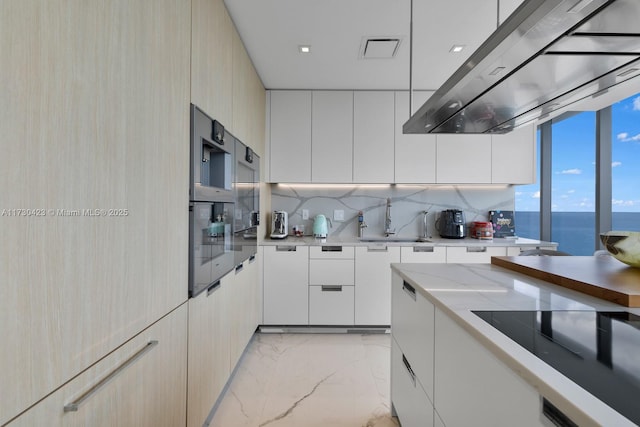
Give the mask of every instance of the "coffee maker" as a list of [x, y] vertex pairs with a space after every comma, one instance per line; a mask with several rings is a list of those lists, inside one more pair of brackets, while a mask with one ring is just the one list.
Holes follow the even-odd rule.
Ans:
[[288, 233], [288, 213], [285, 211], [273, 211], [272, 216], [271, 233], [270, 237], [273, 239], [283, 239], [287, 237]]

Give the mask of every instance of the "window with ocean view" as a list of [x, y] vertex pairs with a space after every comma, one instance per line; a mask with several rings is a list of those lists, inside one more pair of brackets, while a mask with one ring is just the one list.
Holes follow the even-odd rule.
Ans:
[[612, 229], [626, 231], [640, 231], [640, 96], [636, 95], [612, 105]]
[[[541, 238], [540, 217], [551, 219], [551, 240], [559, 243], [558, 249], [573, 255], [592, 255], [597, 248], [599, 240], [596, 231], [596, 158], [596, 121], [598, 117], [595, 112], [581, 112], [554, 119], [551, 123], [551, 165], [543, 165], [551, 176], [551, 194], [543, 197], [550, 197], [551, 212], [540, 212], [540, 174], [535, 184], [520, 186], [515, 189], [515, 211], [516, 235], [536, 239]], [[611, 212], [611, 230], [640, 231], [640, 94], [636, 94], [611, 106]], [[540, 156], [541, 139], [538, 133], [538, 171], [541, 171]]]

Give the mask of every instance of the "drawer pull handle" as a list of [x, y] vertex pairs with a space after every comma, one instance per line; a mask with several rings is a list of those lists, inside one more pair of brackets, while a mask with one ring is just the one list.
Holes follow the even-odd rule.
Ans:
[[324, 292], [342, 292], [342, 285], [322, 285], [321, 287], [321, 291]]
[[403, 281], [403, 289], [415, 302], [416, 298], [416, 291], [414, 287], [409, 284], [405, 281]]
[[249, 263], [250, 263], [254, 262], [256, 257], [255, 255], [251, 255], [249, 258]]
[[209, 296], [219, 288], [221, 284], [221, 282], [222, 281], [218, 280], [207, 288], [206, 296], [208, 297]]
[[242, 263], [240, 264], [238, 264], [235, 268], [235, 272], [236, 274], [242, 271], [244, 267], [244, 264]]
[[342, 246], [322, 246], [321, 249], [322, 252], [342, 252], [343, 250]]
[[469, 253], [482, 253], [487, 252], [487, 247], [467, 247], [466, 250]]
[[158, 340], [152, 340], [147, 343], [144, 348], [140, 350], [118, 367], [101, 380], [82, 395], [74, 402], [64, 406], [64, 412], [73, 412], [78, 411], [79, 407], [113, 379], [127, 368], [138, 360], [156, 346], [158, 345]]
[[413, 252], [418, 252], [433, 253], [434, 251], [434, 247], [432, 246], [414, 246], [413, 248]]
[[367, 252], [388, 252], [388, 247], [386, 246], [368, 246], [367, 248]]
[[276, 251], [281, 252], [295, 252], [297, 249], [297, 247], [295, 246], [281, 245], [277, 245], [276, 247]]
[[412, 369], [410, 364], [406, 358], [404, 354], [402, 356], [402, 360], [405, 367], [410, 376], [411, 379], [414, 386], [415, 388], [416, 384], [416, 377], [414, 372]]

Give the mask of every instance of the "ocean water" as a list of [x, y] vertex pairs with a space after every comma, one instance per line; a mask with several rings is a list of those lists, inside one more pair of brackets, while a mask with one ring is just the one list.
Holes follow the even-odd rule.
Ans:
[[[575, 255], [592, 255], [599, 240], [595, 233], [595, 212], [552, 212], [552, 241], [560, 243], [557, 249]], [[515, 211], [515, 220], [516, 234], [521, 237], [539, 239], [539, 212]], [[612, 230], [640, 231], [640, 212], [613, 212], [612, 217]]]

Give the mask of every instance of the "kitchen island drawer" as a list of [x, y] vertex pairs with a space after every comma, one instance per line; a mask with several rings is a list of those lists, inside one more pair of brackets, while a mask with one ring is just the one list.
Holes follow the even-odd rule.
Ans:
[[326, 286], [309, 286], [309, 323], [313, 325], [354, 325], [354, 286], [324, 285]]

